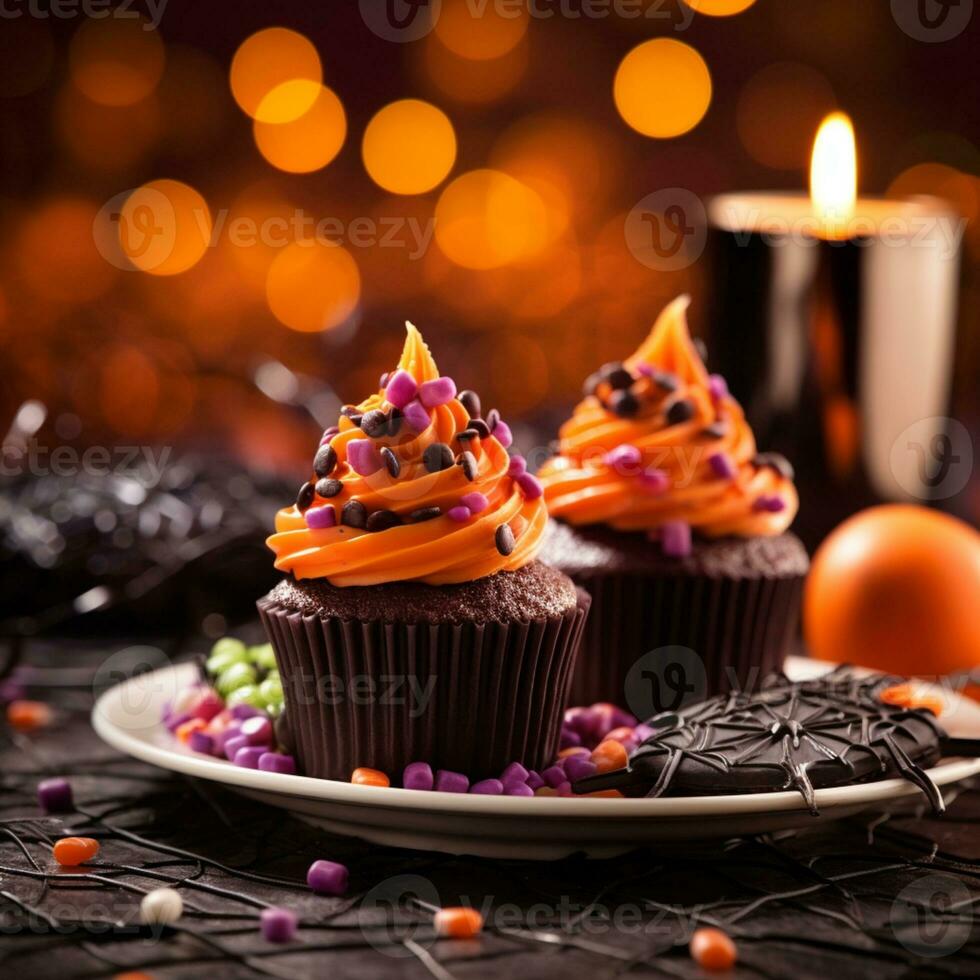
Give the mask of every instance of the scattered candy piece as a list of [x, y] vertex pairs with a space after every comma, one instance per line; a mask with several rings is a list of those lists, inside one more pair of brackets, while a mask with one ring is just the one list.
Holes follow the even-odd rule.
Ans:
[[709, 394], [714, 402], [718, 402], [728, 395], [728, 387], [724, 378], [716, 373], [709, 376], [708, 388]]
[[226, 758], [232, 761], [240, 750], [250, 747], [247, 738], [239, 733], [237, 733], [223, 740], [223, 751]]
[[539, 499], [543, 494], [543, 486], [539, 480], [532, 474], [526, 472], [517, 477], [516, 481], [521, 489], [526, 499], [531, 500]]
[[373, 441], [369, 439], [354, 439], [347, 444], [347, 460], [352, 469], [361, 476], [369, 476], [381, 469], [383, 464], [377, 448]]
[[253, 746], [249, 745], [240, 748], [234, 753], [233, 760], [234, 765], [244, 768], [255, 769], [259, 768], [259, 761], [262, 755], [268, 751], [267, 747], [263, 746]]
[[536, 790], [544, 786], [544, 781], [539, 773], [533, 770], [528, 773], [526, 783], [532, 790]]
[[469, 789], [469, 793], [480, 795], [502, 795], [504, 787], [503, 784], [499, 779], [486, 779], [473, 784]]
[[778, 495], [762, 495], [756, 499], [753, 505], [753, 510], [760, 512], [766, 512], [777, 513], [781, 512], [785, 509], [786, 505], [785, 501]]
[[642, 489], [647, 492], [656, 495], [664, 493], [669, 487], [669, 477], [664, 471], [654, 468], [649, 468], [639, 475], [638, 481]]
[[73, 808], [73, 797], [71, 785], [66, 779], [59, 777], [43, 780], [38, 784], [37, 791], [39, 806], [47, 813], [59, 813], [70, 812]]
[[246, 719], [241, 723], [240, 732], [248, 740], [250, 745], [269, 745], [273, 736], [271, 720], [265, 716], [258, 715]]
[[176, 727], [174, 734], [175, 734], [178, 740], [186, 744], [189, 740], [192, 733], [202, 731], [206, 726], [206, 722], [199, 718], [194, 717]]
[[433, 922], [437, 935], [442, 937], [459, 939], [472, 938], [481, 932], [484, 924], [483, 917], [476, 909], [465, 907], [451, 907], [441, 909], [435, 913]]
[[597, 771], [597, 765], [589, 759], [586, 759], [579, 756], [572, 756], [565, 760], [564, 765], [564, 770], [567, 775], [569, 780], [574, 783], [581, 779], [594, 775]]
[[524, 457], [519, 455], [515, 455], [511, 457], [508, 469], [508, 475], [513, 478], [523, 475], [527, 472], [527, 464]]
[[460, 505], [464, 506], [473, 514], [481, 512], [489, 507], [489, 501], [486, 496], [482, 493], [475, 491], [463, 495], [460, 499]]
[[151, 891], [144, 896], [140, 904], [141, 921], [146, 924], [171, 924], [177, 922], [183, 914], [183, 902], [179, 893], [171, 888], [159, 888]]
[[692, 936], [689, 945], [691, 956], [702, 969], [710, 971], [721, 971], [731, 969], [737, 959], [737, 953], [735, 945], [731, 938], [719, 929], [707, 927], [696, 929]]
[[406, 789], [426, 791], [432, 790], [434, 783], [434, 776], [431, 768], [427, 762], [414, 762], [406, 766], [403, 773], [402, 785]]
[[504, 785], [504, 795], [512, 796], [533, 797], [536, 793], [531, 787], [524, 783], [517, 782], [513, 782]]
[[312, 529], [323, 529], [336, 526], [336, 515], [334, 507], [329, 505], [319, 506], [307, 509], [304, 516], [308, 527]]
[[284, 943], [293, 939], [297, 931], [297, 917], [292, 911], [280, 907], [264, 908], [260, 915], [262, 936], [269, 942], [276, 943]]
[[53, 855], [58, 864], [69, 867], [85, 864], [98, 854], [100, 847], [99, 842], [91, 838], [73, 837], [67, 837], [57, 840], [53, 846]]
[[459, 523], [464, 523], [470, 520], [472, 513], [469, 508], [463, 505], [458, 505], [448, 509], [446, 516], [452, 520]]
[[386, 787], [390, 785], [390, 780], [386, 774], [378, 770], [367, 768], [356, 768], [352, 774], [351, 779], [352, 784], [365, 785], [380, 787]]
[[513, 442], [513, 437], [512, 432], [508, 424], [500, 420], [492, 430], [492, 434], [505, 449], [510, 447]]
[[14, 700], [7, 705], [7, 720], [10, 726], [18, 732], [28, 733], [50, 725], [52, 713], [48, 705], [41, 702], [30, 700]]
[[506, 785], [507, 783], [518, 781], [523, 783], [527, 780], [529, 773], [527, 769], [520, 763], [515, 761], [508, 765], [499, 777], [501, 782]]
[[440, 792], [461, 793], [467, 793], [469, 786], [469, 778], [463, 774], [444, 770], [440, 770], [436, 773], [435, 782], [435, 790]]
[[326, 860], [316, 860], [310, 867], [307, 874], [307, 882], [309, 886], [315, 893], [320, 894], [338, 896], [345, 894], [347, 890], [349, 871], [343, 864]]
[[258, 768], [263, 771], [275, 772], [283, 774], [296, 774], [296, 765], [294, 757], [287, 754], [265, 751], [259, 757], [258, 764]]
[[714, 475], [720, 479], [733, 479], [737, 474], [737, 469], [732, 458], [728, 453], [719, 452], [711, 454], [708, 461]]
[[662, 552], [669, 557], [685, 557], [691, 554], [692, 549], [691, 526], [683, 521], [668, 521], [663, 524], [660, 537]]
[[597, 773], [605, 773], [625, 767], [628, 761], [628, 754], [624, 746], [619, 741], [602, 741], [592, 753], [591, 760], [595, 765]]
[[431, 418], [422, 404], [417, 400], [411, 402], [404, 407], [404, 417], [407, 425], [415, 432], [420, 433], [426, 430], [431, 423]]
[[214, 755], [216, 751], [216, 744], [214, 736], [202, 730], [198, 730], [191, 733], [187, 743], [189, 748], [195, 752], [208, 755]]
[[555, 787], [559, 786], [566, 779], [564, 770], [561, 766], [555, 765], [543, 770], [540, 775], [543, 780], [548, 786]]

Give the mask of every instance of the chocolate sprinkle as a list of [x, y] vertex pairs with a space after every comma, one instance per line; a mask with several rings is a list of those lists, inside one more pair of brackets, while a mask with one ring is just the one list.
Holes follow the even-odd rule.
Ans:
[[367, 510], [362, 502], [355, 500], [350, 500], [344, 505], [341, 515], [341, 523], [351, 527], [361, 529], [365, 528], [368, 520]]
[[478, 471], [478, 466], [476, 458], [472, 452], [464, 451], [458, 458], [457, 463], [462, 469], [468, 481], [472, 481], [476, 478]]
[[602, 380], [609, 384], [614, 390], [629, 388], [634, 379], [631, 373], [624, 366], [621, 362], [609, 362], [600, 369], [599, 374]]
[[603, 380], [602, 376], [598, 372], [594, 372], [587, 377], [583, 385], [583, 394], [586, 396], [590, 396], [595, 394], [597, 389]]
[[468, 428], [461, 431], [457, 434], [457, 439], [461, 442], [468, 442], [479, 437], [479, 432], [474, 428]]
[[318, 481], [316, 485], [316, 492], [320, 497], [327, 498], [331, 498], [340, 494], [343, 488], [343, 484], [337, 479], [326, 478]]
[[454, 465], [454, 457], [451, 449], [446, 443], [433, 443], [426, 448], [423, 454], [423, 461], [427, 471], [431, 473], [442, 471]]
[[412, 521], [421, 522], [433, 519], [440, 516], [442, 512], [440, 507], [436, 506], [432, 506], [413, 511], [409, 516]]
[[386, 388], [391, 372], [385, 372], [380, 375], [379, 381], [379, 390]]
[[672, 393], [678, 390], [680, 386], [680, 382], [677, 376], [670, 372], [654, 371], [652, 378], [655, 384], [663, 391], [667, 393]]
[[367, 520], [366, 527], [369, 532], [380, 532], [402, 524], [402, 519], [398, 514], [391, 510], [383, 509], [371, 513]]
[[471, 419], [480, 418], [482, 414], [481, 405], [481, 401], [478, 395], [472, 390], [464, 390], [458, 394], [457, 398], [466, 410]]
[[765, 452], [755, 456], [752, 463], [757, 467], [769, 467], [773, 469], [783, 477], [788, 480], [793, 480], [795, 475], [794, 468], [787, 458], [777, 452]]
[[388, 414], [387, 431], [387, 436], [392, 437], [397, 436], [400, 430], [404, 418], [404, 414], [402, 410], [393, 406]]
[[337, 465], [337, 455], [332, 446], [328, 444], [320, 447], [315, 456], [313, 467], [315, 472], [318, 477], [328, 477]]
[[702, 429], [699, 435], [705, 438], [714, 439], [719, 439], [724, 438], [728, 431], [728, 425], [721, 421], [717, 421]]
[[633, 417], [639, 412], [640, 404], [636, 396], [627, 390], [619, 390], [614, 392], [610, 397], [608, 406], [610, 410], [621, 417]]
[[315, 495], [315, 488], [312, 482], [308, 482], [303, 484], [297, 496], [296, 503], [297, 507], [303, 512], [310, 507], [313, 502]]
[[475, 431], [478, 436], [484, 439], [490, 437], [491, 431], [486, 421], [481, 418], [478, 419], [471, 419], [468, 429]]
[[389, 474], [393, 478], [397, 478], [401, 471], [401, 464], [395, 453], [388, 447], [383, 447], [379, 453]]
[[666, 421], [668, 425], [676, 425], [690, 420], [694, 415], [694, 407], [692, 403], [686, 399], [679, 399], [670, 403], [667, 408], [665, 414]]
[[485, 421], [490, 433], [494, 431], [500, 421], [500, 413], [496, 408], [490, 410], [487, 414]]
[[384, 411], [377, 409], [365, 413], [362, 417], [360, 426], [363, 432], [370, 437], [377, 439], [387, 434], [388, 430], [388, 417]]
[[503, 556], [507, 556], [511, 554], [516, 546], [516, 542], [514, 534], [509, 524], [504, 523], [495, 530], [495, 542], [498, 552]]

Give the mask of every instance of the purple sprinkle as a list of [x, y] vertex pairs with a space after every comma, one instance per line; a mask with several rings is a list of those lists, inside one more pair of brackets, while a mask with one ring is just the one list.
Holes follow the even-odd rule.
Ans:
[[724, 378], [718, 374], [713, 374], [709, 376], [708, 389], [710, 396], [714, 402], [718, 402], [728, 395], [728, 387]]
[[480, 781], [472, 785], [469, 791], [470, 794], [485, 795], [502, 795], [504, 787], [500, 780], [491, 778]]
[[268, 752], [267, 747], [257, 746], [246, 746], [238, 749], [234, 754], [233, 759], [234, 765], [245, 768], [253, 769], [257, 769], [259, 765], [259, 760], [263, 754]]
[[519, 455], [515, 455], [511, 457], [508, 469], [508, 475], [513, 478], [519, 477], [527, 472], [527, 464], [525, 458]]
[[557, 764], [563, 764], [564, 760], [572, 757], [589, 758], [591, 757], [591, 753], [590, 749], [584, 746], [572, 746]]
[[533, 770], [529, 771], [526, 783], [533, 791], [546, 784], [540, 774]]
[[214, 737], [214, 754], [220, 756], [225, 754], [225, 746], [229, 740], [240, 735], [240, 725], [236, 722], [230, 725], [222, 731], [217, 732]]
[[224, 740], [223, 745], [223, 750], [226, 758], [233, 761], [239, 751], [250, 747], [247, 737], [237, 734]]
[[559, 765], [555, 765], [546, 769], [541, 773], [541, 777], [546, 784], [552, 787], [556, 787], [566, 779], [564, 769]]
[[504, 785], [503, 795], [513, 796], [534, 797], [534, 791], [529, 785], [519, 782], [515, 782]]
[[608, 468], [630, 470], [639, 466], [642, 461], [642, 454], [638, 447], [627, 444], [621, 444], [605, 454], [603, 461]]
[[737, 469], [732, 458], [728, 453], [722, 452], [715, 452], [709, 458], [709, 463], [714, 474], [721, 479], [733, 479], [737, 474]]
[[556, 787], [559, 796], [564, 797], [569, 797], [574, 795], [570, 782], [564, 781]]
[[595, 764], [588, 759], [576, 756], [569, 756], [564, 761], [564, 769], [569, 780], [573, 783], [592, 775], [596, 772], [597, 768]]
[[567, 725], [563, 725], [560, 734], [559, 749], [565, 749], [580, 746], [582, 742], [581, 734], [573, 728]]
[[264, 715], [264, 712], [250, 704], [244, 703], [239, 703], [230, 708], [231, 717], [237, 720], [243, 720], [252, 717]]
[[639, 481], [640, 485], [645, 491], [658, 495], [663, 493], [669, 488], [669, 479], [666, 473], [662, 470], [654, 468], [649, 468], [639, 475]]
[[402, 784], [405, 789], [424, 791], [432, 790], [434, 785], [434, 778], [432, 770], [429, 764], [425, 762], [413, 762], [406, 766], [403, 773]]
[[574, 707], [566, 710], [564, 718], [564, 723], [583, 738], [596, 737], [602, 720], [594, 709], [590, 707]]
[[469, 782], [468, 777], [462, 774], [450, 771], [440, 770], [436, 772], [435, 781], [435, 790], [440, 792], [461, 793], [466, 793], [469, 787]]
[[499, 420], [493, 430], [493, 435], [504, 448], [510, 447], [513, 442], [513, 437], [511, 429], [504, 421]]
[[425, 408], [429, 409], [446, 404], [456, 396], [457, 390], [456, 385], [452, 378], [444, 376], [421, 384], [418, 389], [418, 396], [420, 401]]
[[256, 716], [243, 721], [240, 729], [242, 736], [246, 737], [250, 745], [268, 745], [272, 738], [272, 725], [269, 717]]
[[645, 362], [640, 362], [635, 366], [638, 373], [646, 377], [652, 377], [656, 372], [653, 366]]
[[692, 548], [691, 528], [689, 524], [683, 521], [670, 521], [664, 523], [661, 529], [661, 547], [664, 554], [669, 557], [685, 557], [691, 554]]
[[263, 771], [275, 772], [283, 774], [296, 774], [296, 765], [294, 757], [287, 754], [266, 751], [259, 757], [258, 764], [258, 768]]
[[446, 514], [451, 520], [461, 523], [469, 521], [472, 515], [468, 507], [463, 505], [459, 505], [449, 509]]
[[403, 414], [405, 421], [409, 428], [418, 433], [425, 431], [431, 424], [431, 418], [428, 412], [418, 400], [414, 400], [405, 406]]
[[192, 719], [193, 716], [188, 712], [181, 712], [179, 713], [170, 715], [165, 722], [165, 726], [172, 734], [182, 724]]
[[528, 776], [528, 770], [520, 763], [515, 761], [507, 766], [500, 776], [500, 781], [505, 784], [516, 781], [525, 782]]
[[40, 807], [47, 814], [68, 812], [73, 809], [73, 797], [71, 785], [66, 779], [59, 777], [42, 780], [37, 787], [37, 794]]
[[188, 747], [195, 752], [207, 755], [215, 755], [215, 738], [211, 735], [205, 732], [199, 730], [191, 733], [188, 740]]
[[762, 495], [753, 503], [753, 510], [766, 512], [777, 513], [782, 512], [787, 507], [785, 502], [779, 495]]
[[481, 512], [489, 507], [489, 500], [482, 492], [474, 491], [460, 497], [459, 504], [467, 508], [473, 514]]
[[329, 443], [331, 439], [339, 433], [339, 428], [336, 426], [330, 426], [323, 433], [320, 444], [321, 446]]
[[347, 460], [353, 470], [361, 476], [369, 476], [381, 469], [382, 461], [378, 451], [373, 441], [369, 439], [354, 439], [347, 444]]
[[418, 387], [413, 377], [407, 371], [399, 369], [389, 378], [385, 391], [385, 396], [388, 402], [400, 409], [404, 409], [416, 395]]
[[543, 494], [543, 486], [539, 480], [533, 475], [529, 473], [525, 473], [515, 479], [527, 500], [534, 500], [540, 498]]
[[325, 860], [316, 860], [310, 867], [307, 874], [307, 882], [310, 888], [317, 894], [340, 896], [347, 892], [349, 870], [343, 864]]
[[332, 527], [336, 525], [336, 515], [333, 506], [329, 505], [310, 508], [306, 511], [304, 516], [308, 527], [312, 529], [323, 529]]
[[264, 939], [272, 943], [284, 943], [293, 939], [297, 931], [297, 917], [292, 911], [279, 907], [272, 907], [261, 910], [261, 932]]

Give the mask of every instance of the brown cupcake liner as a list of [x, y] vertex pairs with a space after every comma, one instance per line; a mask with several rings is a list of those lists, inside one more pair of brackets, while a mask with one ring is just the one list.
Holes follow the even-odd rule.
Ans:
[[283, 682], [288, 729], [301, 773], [314, 777], [349, 780], [354, 768], [367, 767], [383, 771], [396, 783], [407, 763], [422, 760], [437, 768], [461, 772], [475, 779], [495, 777], [513, 760], [536, 769], [551, 763], [557, 750], [561, 724], [590, 597], [580, 590], [577, 606], [561, 616], [525, 622], [453, 623], [398, 623], [346, 621], [291, 611], [266, 598], [257, 607], [274, 649]]
[[780, 669], [796, 634], [802, 590], [803, 576], [716, 578], [703, 575], [646, 575], [635, 572], [592, 576], [572, 576], [578, 585], [588, 590], [593, 599], [571, 685], [569, 704], [577, 706], [604, 700], [637, 711], [637, 674], [629, 671], [641, 657], [646, 671], [657, 663], [653, 651], [666, 647], [682, 647], [694, 652], [696, 695], [709, 696], [734, 689], [751, 690], [768, 674]]

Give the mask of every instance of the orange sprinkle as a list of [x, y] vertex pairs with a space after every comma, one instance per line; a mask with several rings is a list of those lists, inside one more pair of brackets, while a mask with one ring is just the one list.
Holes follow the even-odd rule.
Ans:
[[880, 700], [887, 704], [911, 708], [923, 708], [929, 710], [937, 717], [941, 715], [944, 707], [943, 699], [938, 695], [925, 691], [917, 692], [911, 683], [907, 682], [886, 688], [879, 695]]
[[197, 718], [193, 718], [179, 725], [175, 730], [175, 734], [179, 741], [186, 743], [193, 732], [205, 729], [207, 724], [203, 719]]
[[52, 712], [48, 705], [42, 702], [27, 700], [14, 700], [7, 706], [7, 720], [11, 727], [20, 732], [31, 732], [50, 724], [52, 717]]
[[58, 839], [53, 846], [53, 855], [56, 861], [62, 866], [73, 867], [86, 863], [98, 854], [100, 847], [99, 842], [91, 838], [73, 837]]
[[591, 760], [597, 766], [597, 773], [604, 773], [620, 769], [626, 766], [628, 762], [628, 754], [624, 746], [616, 741], [609, 740], [601, 742], [592, 753]]
[[582, 747], [578, 746], [574, 746], [558, 751], [558, 758], [563, 759], [575, 755], [582, 755], [584, 756], [589, 754], [587, 749], [583, 751]]
[[353, 773], [351, 777], [351, 782], [355, 784], [385, 787], [390, 785], [389, 777], [381, 771], [368, 768], [357, 768]]
[[607, 798], [623, 798], [623, 794], [621, 791], [614, 789], [606, 789], [608, 790], [595, 791], [581, 795], [586, 797]]
[[721, 971], [730, 969], [736, 963], [737, 953], [735, 945], [731, 938], [719, 929], [707, 927], [696, 929], [690, 941], [689, 947], [692, 958], [702, 969], [710, 971]]
[[535, 790], [535, 796], [552, 797], [557, 797], [559, 794], [557, 789], [549, 786], [541, 786]]
[[484, 923], [483, 917], [477, 910], [466, 907], [451, 907], [440, 909], [434, 916], [434, 925], [438, 936], [457, 938], [471, 938], [475, 936], [482, 930]]

